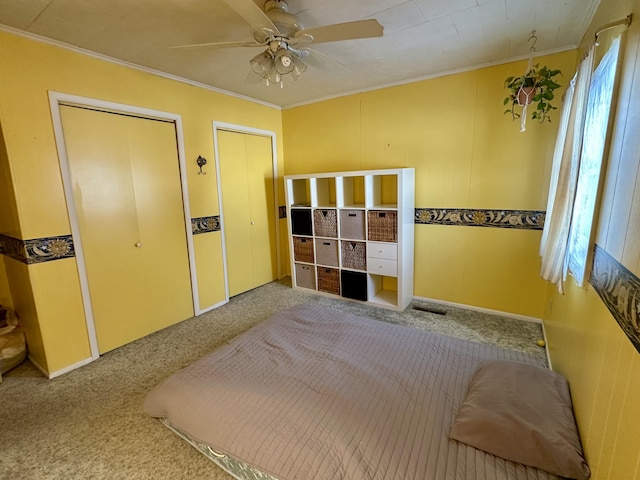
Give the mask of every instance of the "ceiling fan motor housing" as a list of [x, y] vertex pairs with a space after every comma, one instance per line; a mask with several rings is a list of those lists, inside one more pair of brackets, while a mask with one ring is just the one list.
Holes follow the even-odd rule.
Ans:
[[288, 13], [288, 4], [283, 0], [266, 0], [264, 7], [265, 13], [268, 17], [278, 29], [281, 34], [285, 37], [292, 37], [297, 32], [304, 28], [294, 15]]

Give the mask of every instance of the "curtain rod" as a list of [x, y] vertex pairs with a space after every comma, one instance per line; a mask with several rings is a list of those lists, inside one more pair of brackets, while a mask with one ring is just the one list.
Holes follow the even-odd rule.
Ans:
[[615, 27], [623, 25], [627, 27], [631, 24], [632, 20], [632, 14], [629, 14], [626, 18], [615, 22], [609, 23], [601, 27], [596, 31], [595, 36], [595, 41], [597, 44], [599, 35], [605, 31]]

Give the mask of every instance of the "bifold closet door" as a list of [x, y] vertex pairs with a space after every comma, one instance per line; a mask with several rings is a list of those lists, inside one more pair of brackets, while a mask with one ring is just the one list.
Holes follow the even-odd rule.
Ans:
[[275, 231], [272, 146], [270, 137], [220, 130], [218, 134], [218, 143], [223, 212], [223, 223], [225, 239], [229, 295], [233, 296], [277, 279]]
[[77, 214], [99, 351], [103, 353], [194, 315], [175, 126], [172, 122], [156, 120], [67, 106], [60, 106], [66, 148], [73, 186], [74, 202]]

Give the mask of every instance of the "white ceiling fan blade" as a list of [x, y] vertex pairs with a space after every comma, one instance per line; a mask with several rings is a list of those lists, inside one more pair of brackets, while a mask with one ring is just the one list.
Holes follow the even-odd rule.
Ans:
[[173, 46], [167, 48], [172, 49], [186, 49], [190, 48], [213, 47], [233, 47], [237, 46], [244, 47], [261, 47], [267, 45], [262, 43], [242, 41], [235, 41], [233, 42], [215, 42], [195, 44], [192, 44]]
[[253, 30], [257, 31], [265, 29], [270, 30], [279, 35], [278, 29], [260, 7], [253, 2], [253, 0], [223, 0], [226, 4], [242, 17], [250, 25]]
[[301, 43], [309, 43], [307, 35], [313, 38], [313, 43], [320, 43], [347, 40], [356, 39], [378, 37], [382, 36], [384, 28], [376, 19], [365, 20], [329, 25], [306, 29], [297, 32], [293, 39], [299, 39]]
[[313, 67], [321, 70], [336, 71], [345, 68], [345, 65], [334, 58], [317, 50], [307, 47], [299, 50], [307, 54], [302, 57], [305, 63]]

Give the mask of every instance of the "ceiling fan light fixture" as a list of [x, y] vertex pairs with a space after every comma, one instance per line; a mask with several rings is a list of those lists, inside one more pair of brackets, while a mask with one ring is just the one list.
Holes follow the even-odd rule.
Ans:
[[301, 60], [295, 56], [292, 56], [293, 61], [295, 68], [290, 72], [290, 76], [295, 80], [303, 73], [307, 70], [307, 65]]
[[283, 75], [291, 73], [296, 67], [294, 62], [293, 55], [284, 47], [280, 47], [276, 52], [274, 58], [275, 68], [279, 74]]
[[250, 60], [250, 64], [252, 71], [264, 78], [268, 77], [273, 67], [273, 56], [270, 50], [268, 49], [257, 55]]

